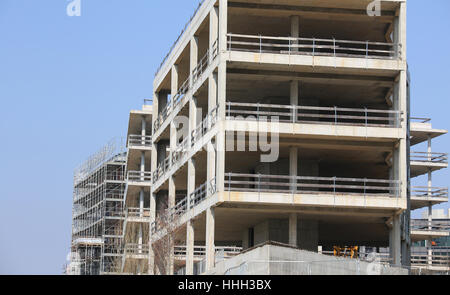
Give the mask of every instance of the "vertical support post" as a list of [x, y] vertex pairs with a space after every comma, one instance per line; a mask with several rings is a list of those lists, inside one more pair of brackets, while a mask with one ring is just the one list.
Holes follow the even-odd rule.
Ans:
[[289, 216], [289, 243], [292, 247], [293, 246], [297, 247], [298, 243], [297, 238], [297, 222], [298, 222], [296, 213], [291, 213]]
[[141, 137], [142, 137], [141, 139], [142, 143], [141, 143], [144, 147], [146, 144], [146, 127], [147, 129], [146, 124], [147, 126], [146, 121], [146, 117], [144, 116], [142, 116], [141, 121]]
[[298, 52], [299, 50], [298, 46], [299, 42], [298, 43], [300, 24], [300, 17], [298, 16], [292, 16], [290, 17], [291, 21], [291, 37], [297, 39], [292, 41], [290, 44], [294, 46], [293, 47], [290, 51], [294, 52]]
[[194, 243], [195, 239], [194, 234], [194, 224], [193, 220], [188, 220], [187, 224], [186, 233], [186, 275], [194, 275]]
[[291, 181], [291, 190], [294, 195], [298, 187], [297, 186], [298, 166], [298, 148], [294, 147], [290, 147], [289, 154], [289, 166]]
[[[209, 40], [209, 48], [211, 49], [211, 53], [212, 55], [213, 50], [213, 46], [215, 42], [218, 42], [219, 28], [219, 8], [214, 6], [210, 12], [210, 19]], [[212, 56], [210, 55], [210, 61], [212, 60]]]
[[209, 207], [206, 211], [206, 271], [209, 271], [215, 267], [215, 209], [211, 207]]
[[400, 215], [396, 214], [393, 216], [392, 223], [392, 227], [390, 230], [389, 238], [390, 237], [389, 243], [390, 247], [390, 254], [391, 262], [393, 266], [401, 266], [401, 224]]
[[143, 182], [145, 179], [145, 151], [143, 151], [141, 152], [140, 167], [140, 180]]
[[178, 65], [173, 65], [171, 69], [171, 102], [173, 106], [174, 100], [174, 99], [178, 91], [179, 79], [179, 72]]
[[190, 72], [189, 85], [191, 89], [193, 85], [194, 74], [194, 71], [197, 66], [198, 62], [198, 37], [194, 36], [193, 36], [190, 42]]
[[299, 104], [299, 81], [293, 80], [295, 81], [291, 81], [290, 86], [290, 103], [292, 107], [292, 114], [293, 118], [292, 119], [292, 123], [296, 123], [298, 120], [297, 111], [297, 107]]

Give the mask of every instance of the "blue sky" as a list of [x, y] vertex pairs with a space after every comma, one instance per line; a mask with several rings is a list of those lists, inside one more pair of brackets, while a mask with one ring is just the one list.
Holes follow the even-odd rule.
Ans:
[[[73, 168], [113, 137], [125, 135], [129, 110], [139, 108], [144, 98], [151, 97], [154, 72], [197, 5], [198, 1], [175, 0], [171, 1], [153, 0], [82, 0], [82, 17], [70, 17], [66, 15], [67, 0], [0, 0], [0, 123], [2, 166], [0, 173], [1, 194], [0, 199], [0, 274], [60, 274], [70, 246], [72, 186]], [[432, 117], [435, 128], [450, 128], [448, 121], [449, 100], [450, 39], [446, 37], [450, 28], [450, 2], [446, 0], [423, 1], [409, 0], [408, 14], [408, 56], [412, 78], [412, 114], [421, 117]], [[433, 141], [435, 152], [450, 152], [450, 136]], [[434, 185], [448, 186], [449, 171], [434, 174]]]

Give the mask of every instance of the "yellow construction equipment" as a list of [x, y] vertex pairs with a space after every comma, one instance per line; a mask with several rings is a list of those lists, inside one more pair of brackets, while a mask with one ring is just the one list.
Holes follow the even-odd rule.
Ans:
[[344, 247], [334, 246], [333, 248], [334, 256], [339, 257], [345, 257], [353, 259], [357, 259], [359, 256], [359, 247], [357, 246]]

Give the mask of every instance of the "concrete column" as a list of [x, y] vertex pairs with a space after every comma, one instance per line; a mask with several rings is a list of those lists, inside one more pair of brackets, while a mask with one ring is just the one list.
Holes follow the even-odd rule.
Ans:
[[390, 247], [390, 254], [391, 262], [393, 266], [401, 266], [401, 224], [400, 215], [394, 215], [392, 221], [392, 227], [390, 230], [389, 238], [390, 237], [389, 243]]
[[166, 142], [162, 141], [160, 141], [157, 145], [157, 165], [159, 165], [164, 162], [165, 158], [166, 158], [167, 144]]
[[215, 267], [215, 209], [211, 207], [209, 207], [206, 211], [206, 271], [208, 271]]
[[140, 176], [141, 181], [144, 181], [145, 165], [145, 151], [142, 151], [141, 153], [140, 166], [141, 178]]
[[[176, 191], [175, 180], [175, 176], [173, 175], [169, 177], [168, 192], [168, 207], [171, 208], [175, 206]], [[177, 146], [177, 130], [174, 122], [172, 121], [170, 125], [170, 152], [171, 150], [170, 156], [173, 157]], [[173, 158], [171, 158], [172, 164], [173, 162]]]
[[298, 243], [297, 238], [297, 215], [296, 213], [292, 213], [289, 217], [289, 244], [293, 246], [297, 247]]
[[210, 20], [209, 39], [209, 48], [211, 48], [216, 41], [217, 41], [219, 32], [218, 33], [219, 27], [219, 8], [217, 7], [213, 7], [210, 13]]
[[168, 102], [168, 92], [163, 90], [161, 91], [160, 91], [158, 95], [158, 98], [157, 109], [159, 115], [166, 106]]
[[186, 275], [193, 275], [194, 273], [194, 244], [195, 240], [194, 233], [194, 227], [193, 220], [189, 220], [187, 223], [186, 236]]
[[142, 145], [145, 145], [146, 129], [146, 120], [145, 116], [142, 116], [141, 121], [141, 133], [142, 141]]
[[289, 158], [289, 175], [292, 177], [291, 182], [291, 189], [294, 193], [297, 189], [297, 180], [298, 179], [294, 178], [298, 176], [298, 148], [296, 147], [290, 147]]
[[[432, 263], [432, 252], [433, 254], [432, 245], [432, 240], [431, 238], [426, 241], [427, 255], [428, 253], [427, 260], [427, 262], [431, 267]], [[432, 203], [430, 202], [428, 206], [428, 230], [432, 230], [433, 215], [432, 210]], [[432, 196], [432, 171], [430, 168], [428, 171], [428, 195], [430, 199]], [[431, 138], [429, 135], [428, 140], [428, 144], [427, 148], [428, 156], [429, 161], [431, 161], [431, 153], [432, 151]]]
[[228, 0], [219, 0], [219, 52], [221, 53], [226, 51], [227, 49], [227, 37], [228, 9]]
[[407, 52], [407, 22], [406, 7], [406, 3], [402, 2], [403, 3], [399, 3], [400, 6], [396, 14], [397, 16], [394, 21], [394, 30], [393, 34], [394, 38], [394, 43], [398, 43], [401, 44], [401, 56], [403, 60], [406, 60]]
[[179, 76], [178, 65], [173, 65], [171, 71], [171, 100], [173, 100], [178, 91], [179, 80]]
[[194, 70], [197, 66], [198, 62], [198, 48], [199, 46], [198, 41], [198, 37], [194, 36], [193, 36], [190, 42], [190, 74], [191, 72], [190, 87], [194, 86], [193, 85], [193, 81], [192, 76]]
[[[298, 16], [292, 16], [290, 17], [291, 21], [291, 37], [294, 38], [299, 38], [300, 21], [300, 17]], [[298, 47], [294, 47], [290, 50], [294, 52], [295, 52], [299, 51]], [[292, 40], [291, 45], [297, 45], [299, 44], [298, 41], [293, 41]]]
[[[195, 159], [191, 158], [188, 161], [187, 184], [188, 207], [190, 209], [190, 198], [191, 194], [195, 191], [196, 179], [196, 174]], [[191, 146], [191, 139], [192, 131], [196, 128], [197, 122], [197, 100], [194, 96], [189, 103], [189, 135], [188, 133], [189, 139], [189, 149]]]
[[151, 240], [152, 236], [151, 229], [151, 225], [155, 222], [156, 216], [156, 193], [152, 192], [150, 200], [150, 217], [149, 238], [150, 236], [149, 243], [149, 262], [148, 271], [149, 275], [153, 275], [155, 273], [154, 271], [155, 267], [154, 258], [154, 252], [152, 246]]
[[143, 217], [145, 195], [144, 188], [142, 188], [140, 189], [139, 202], [140, 216]]
[[225, 150], [226, 143], [225, 137], [226, 139], [225, 124], [224, 126], [226, 115], [225, 111], [226, 97], [226, 61], [221, 61], [218, 71], [218, 124], [219, 130], [216, 136], [216, 185], [217, 191], [221, 192], [224, 191], [225, 164], [226, 148]]
[[298, 111], [295, 107], [299, 105], [299, 82], [297, 81], [291, 81], [290, 86], [290, 103], [293, 108], [292, 109], [292, 122], [296, 122], [298, 119], [297, 115]]

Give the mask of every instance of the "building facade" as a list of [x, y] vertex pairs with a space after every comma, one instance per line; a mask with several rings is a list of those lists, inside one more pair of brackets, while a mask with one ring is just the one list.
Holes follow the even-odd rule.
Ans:
[[[372, 1], [279, 1], [276, 5], [269, 1], [248, 1], [206, 0], [201, 5], [156, 74], [154, 84], [151, 213], [152, 222], [150, 238], [151, 245], [168, 235], [175, 239], [173, 255], [167, 255], [169, 266], [162, 271], [155, 263], [155, 253], [150, 253], [150, 273], [174, 273], [179, 269], [184, 273], [193, 274], [195, 261], [203, 261], [202, 272], [208, 272], [215, 267], [217, 253], [234, 253], [235, 249], [246, 249], [267, 241], [275, 241], [314, 251], [320, 246], [325, 250], [337, 245], [389, 246], [391, 264], [409, 266], [411, 241], [410, 232], [410, 141], [409, 86], [406, 53], [406, 1], [383, 2], [381, 16], [369, 16], [367, 8]], [[168, 217], [172, 222], [170, 230], [160, 226], [159, 216]], [[185, 251], [178, 251], [177, 243], [184, 245]]]

